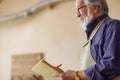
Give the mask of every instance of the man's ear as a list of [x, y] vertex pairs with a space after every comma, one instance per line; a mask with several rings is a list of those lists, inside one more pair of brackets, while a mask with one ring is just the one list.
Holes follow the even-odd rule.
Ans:
[[98, 13], [99, 11], [99, 7], [100, 9], [99, 5], [93, 5], [92, 8], [93, 13]]

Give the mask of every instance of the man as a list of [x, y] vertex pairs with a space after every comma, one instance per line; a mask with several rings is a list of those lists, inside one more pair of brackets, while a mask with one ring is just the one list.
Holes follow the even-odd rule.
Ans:
[[120, 80], [120, 42], [120, 21], [115, 19], [111, 19], [108, 15], [109, 10], [107, 5], [106, 0], [76, 0], [76, 9], [77, 17], [80, 18], [81, 22], [81, 26], [85, 29], [87, 36], [88, 41], [87, 44], [84, 45], [85, 49], [86, 52], [85, 52], [81, 55], [83, 59], [81, 60], [83, 61], [81, 65], [82, 69], [80, 71], [68, 70], [61, 74], [57, 75], [56, 76], [60, 78], [62, 80]]

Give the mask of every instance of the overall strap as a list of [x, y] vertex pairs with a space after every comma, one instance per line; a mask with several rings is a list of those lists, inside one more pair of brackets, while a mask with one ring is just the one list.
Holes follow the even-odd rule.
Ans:
[[107, 17], [105, 18], [101, 21], [100, 21], [91, 34], [91, 35], [88, 41], [91, 41], [92, 39], [95, 35], [98, 30], [104, 21], [108, 19], [109, 18], [111, 17]]

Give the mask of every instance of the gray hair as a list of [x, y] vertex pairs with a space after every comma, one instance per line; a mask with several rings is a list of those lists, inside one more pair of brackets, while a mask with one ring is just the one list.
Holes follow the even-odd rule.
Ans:
[[109, 10], [106, 0], [85, 0], [85, 3], [90, 5], [94, 5], [95, 4], [99, 5], [100, 9], [99, 7], [99, 12], [102, 14], [106, 13], [107, 15], [109, 12]]

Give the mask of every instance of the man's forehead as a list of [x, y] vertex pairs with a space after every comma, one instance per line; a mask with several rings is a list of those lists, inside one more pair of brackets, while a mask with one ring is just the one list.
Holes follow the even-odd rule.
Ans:
[[76, 0], [76, 5], [79, 6], [84, 5], [84, 0]]

